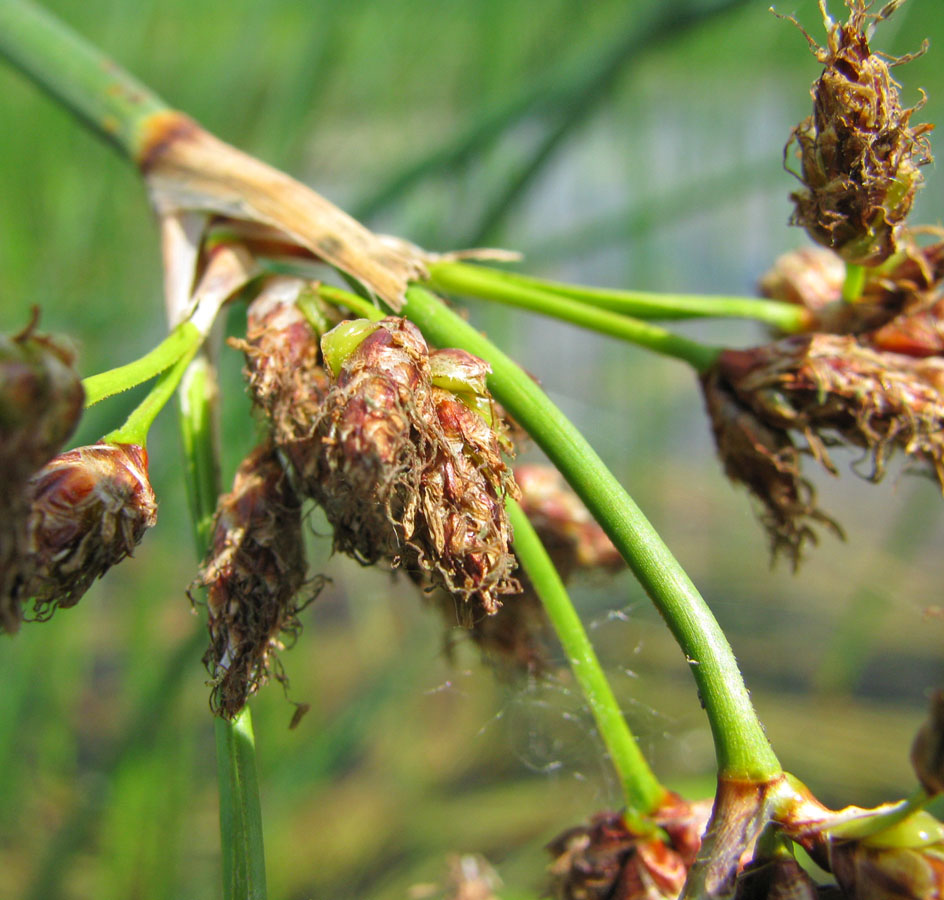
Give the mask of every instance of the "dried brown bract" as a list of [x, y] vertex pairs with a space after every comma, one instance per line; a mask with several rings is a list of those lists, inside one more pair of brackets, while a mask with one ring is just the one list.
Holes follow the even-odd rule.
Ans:
[[824, 0], [819, 0], [827, 31], [827, 45], [821, 48], [807, 35], [816, 58], [826, 67], [812, 89], [814, 112], [793, 130], [784, 155], [796, 140], [799, 147], [803, 188], [791, 195], [796, 207], [791, 222], [803, 226], [815, 241], [838, 252], [850, 264], [875, 265], [890, 257], [898, 247], [900, 231], [922, 181], [918, 167], [932, 159], [926, 135], [932, 125], [909, 126], [915, 108], [902, 109], [896, 84], [888, 68], [912, 57], [887, 60], [870, 49], [868, 37], [872, 24], [888, 15], [897, 4], [888, 4], [878, 13], [868, 13], [871, 5], [862, 0], [845, 0], [850, 12], [847, 23], [835, 23], [828, 15]]
[[830, 473], [837, 473], [827, 447], [839, 443], [864, 448], [871, 463], [870, 480], [879, 480], [893, 451], [900, 450], [933, 472], [944, 485], [944, 405], [940, 388], [944, 385], [944, 362], [935, 359], [917, 360], [901, 355], [875, 351], [850, 336], [814, 334], [787, 338], [766, 346], [744, 351], [726, 350], [703, 382], [720, 454], [730, 477], [745, 482], [764, 504], [775, 549], [788, 549], [796, 559], [809, 531], [810, 520], [830, 521], [814, 507], [811, 489], [800, 479], [799, 452], [792, 435], [803, 438], [802, 451], [816, 458]]
[[232, 718], [271, 675], [283, 680], [274, 658], [288, 636], [293, 638], [300, 628], [297, 613], [311, 598], [311, 592], [302, 600], [306, 569], [303, 546], [301, 504], [282, 468], [273, 445], [265, 444], [252, 451], [238, 468], [231, 492], [219, 498], [210, 553], [201, 570], [198, 582], [207, 589], [208, 625], [211, 642], [203, 660], [215, 682], [210, 704], [218, 714]]
[[59, 607], [71, 607], [78, 602], [93, 582], [114, 565], [132, 554], [146, 531], [156, 523], [157, 507], [155, 496], [148, 479], [146, 450], [138, 445], [101, 443], [71, 450], [54, 458], [30, 479], [27, 488], [27, 498], [31, 507], [29, 521], [28, 576], [22, 596], [35, 604], [31, 619], [46, 620]]
[[73, 431], [81, 415], [84, 393], [74, 366], [73, 350], [62, 340], [36, 333], [32, 322], [25, 330], [14, 336], [0, 335], [0, 632], [16, 632], [22, 619], [23, 587], [29, 574], [28, 543], [29, 502], [25, 491], [28, 478], [55, 454]]
[[631, 831], [620, 813], [599, 813], [586, 825], [565, 831], [546, 847], [554, 858], [549, 867], [551, 878], [550, 895], [557, 900], [673, 900], [679, 896], [699, 848], [710, 810], [710, 803], [688, 804], [675, 794], [669, 794], [665, 803], [651, 818], [667, 835], [668, 843], [657, 836], [640, 836]]
[[484, 387], [485, 364], [463, 351], [429, 351], [419, 331], [406, 319], [388, 318], [362, 330], [353, 345], [347, 336], [335, 336], [347, 349], [338, 361], [338, 376], [323, 405], [315, 430], [317, 439], [306, 459], [293, 459], [303, 489], [323, 507], [334, 529], [336, 547], [368, 565], [384, 560], [421, 573], [464, 603], [478, 604], [487, 614], [496, 611], [502, 596], [519, 590], [511, 574], [515, 561], [508, 548], [511, 536], [504, 508], [504, 496], [517, 490], [501, 457], [497, 434], [487, 420], [487, 395], [479, 394], [479, 379]]

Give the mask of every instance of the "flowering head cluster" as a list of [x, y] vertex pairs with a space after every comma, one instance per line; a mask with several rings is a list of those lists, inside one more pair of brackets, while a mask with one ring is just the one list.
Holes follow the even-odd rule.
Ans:
[[500, 597], [519, 590], [511, 574], [515, 561], [509, 550], [511, 534], [504, 508], [505, 495], [518, 492], [503, 460], [484, 385], [487, 364], [460, 350], [430, 352], [418, 329], [406, 319], [388, 318], [376, 323], [347, 323], [325, 337], [321, 344], [337, 375], [317, 419], [315, 451], [297, 468], [307, 492], [321, 504], [334, 528], [335, 547], [368, 564], [384, 559], [421, 573], [454, 596], [491, 614], [499, 608]]
[[[940, 389], [944, 382], [944, 360], [918, 359], [872, 349], [851, 336], [815, 334], [787, 338], [766, 346], [743, 351], [726, 350], [702, 382], [718, 448], [730, 478], [745, 483], [764, 505], [764, 519], [776, 550], [785, 550], [796, 560], [805, 540], [813, 537], [811, 522], [832, 523], [815, 505], [812, 488], [800, 476], [801, 452], [814, 456], [829, 472], [836, 473], [827, 448], [840, 441], [864, 449], [871, 462], [870, 479], [880, 480], [889, 457], [897, 448], [930, 471], [944, 484], [944, 403]], [[798, 447], [792, 435], [799, 436], [804, 443]]]
[[156, 524], [157, 510], [156, 499], [148, 478], [146, 449], [137, 445], [100, 443], [74, 449], [55, 457], [30, 479], [26, 493], [30, 506], [28, 529], [28, 551], [24, 561], [26, 580], [22, 595], [34, 602], [33, 619], [47, 619], [57, 607], [70, 607], [76, 604], [93, 582], [111, 567], [131, 554], [147, 530]]
[[897, 84], [890, 75], [888, 62], [869, 47], [868, 33], [870, 23], [883, 17], [883, 13], [869, 14], [867, 0], [845, 0], [850, 12], [847, 23], [836, 23], [828, 16], [824, 0], [819, 1], [828, 32], [826, 47], [820, 47], [810, 38], [816, 57], [826, 67], [812, 89], [814, 112], [793, 130], [787, 150], [795, 139], [799, 147], [803, 188], [792, 195], [795, 206], [792, 222], [805, 228], [815, 241], [838, 252], [847, 262], [875, 266], [897, 251], [903, 224], [922, 181], [919, 167], [932, 160], [926, 135], [930, 125], [909, 126], [915, 108], [902, 109]]
[[297, 618], [306, 569], [302, 536], [301, 503], [283, 470], [273, 446], [266, 443], [251, 452], [237, 470], [232, 491], [219, 498], [210, 550], [198, 580], [206, 589], [210, 646], [203, 660], [215, 682], [211, 702], [215, 712], [233, 718], [272, 673], [274, 658], [286, 635], [293, 636], [300, 627]]

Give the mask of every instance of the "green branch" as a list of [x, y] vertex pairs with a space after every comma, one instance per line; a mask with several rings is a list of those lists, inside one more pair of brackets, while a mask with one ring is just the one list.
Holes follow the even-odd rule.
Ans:
[[135, 159], [140, 144], [142, 122], [151, 115], [169, 109], [165, 102], [94, 47], [40, 7], [27, 0], [0, 0], [0, 53], [44, 89], [130, 158]]
[[741, 318], [762, 322], [789, 334], [804, 330], [810, 325], [810, 312], [796, 304], [758, 298], [661, 293], [597, 288], [544, 280], [480, 265], [444, 261], [429, 264], [430, 284], [435, 288], [449, 292], [463, 293], [542, 311], [541, 306], [552, 298], [568, 298], [579, 303], [615, 314], [641, 319], [681, 320], [699, 318]]
[[85, 391], [85, 407], [87, 408], [109, 397], [132, 388], [165, 371], [189, 352], [193, 351], [203, 341], [204, 336], [195, 325], [189, 322], [183, 322], [168, 335], [164, 340], [148, 353], [130, 363], [83, 379], [82, 384]]
[[460, 347], [488, 361], [493, 369], [488, 383], [496, 398], [539, 444], [601, 524], [663, 616], [690, 665], [711, 726], [721, 775], [765, 782], [782, 771], [757, 718], [729, 644], [706, 603], [646, 517], [578, 431], [527, 374], [483, 336], [422, 287], [409, 288], [404, 313], [418, 325], [430, 341], [438, 345]]
[[649, 767], [622, 713], [594, 650], [559, 575], [531, 523], [519, 505], [508, 499], [506, 506], [514, 532], [514, 550], [526, 573], [533, 584], [587, 701], [622, 785], [630, 824], [637, 832], [645, 828], [644, 817], [655, 812], [666, 799], [666, 791]]
[[712, 366], [723, 349], [708, 346], [648, 323], [555, 294], [543, 289], [516, 284], [502, 277], [502, 273], [482, 267], [458, 263], [435, 263], [429, 267], [430, 274], [429, 285], [444, 292], [477, 297], [527, 309], [567, 321], [582, 327], [624, 340], [657, 353], [687, 362], [701, 373]]

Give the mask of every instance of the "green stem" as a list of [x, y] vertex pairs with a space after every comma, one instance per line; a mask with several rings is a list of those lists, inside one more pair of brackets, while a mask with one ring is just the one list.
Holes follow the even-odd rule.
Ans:
[[0, 0], [0, 53], [101, 135], [115, 145], [127, 156], [136, 159], [141, 137], [141, 125], [148, 116], [169, 109], [165, 102], [53, 16], [28, 0]]
[[666, 791], [649, 767], [630, 730], [562, 581], [532, 525], [518, 504], [509, 499], [505, 505], [514, 531], [514, 550], [537, 593], [565, 652], [575, 676], [587, 700], [622, 785], [627, 807], [627, 816], [636, 829], [644, 827], [641, 818], [656, 811], [665, 799]]
[[[327, 285], [319, 285], [316, 290], [317, 295], [327, 302], [335, 306], [343, 306], [360, 317], [375, 321], [384, 318], [385, 313], [369, 301], [343, 289]], [[300, 308], [306, 313], [304, 295], [299, 301]]]
[[163, 372], [179, 360], [201, 342], [204, 337], [196, 326], [189, 322], [184, 322], [176, 328], [158, 345], [145, 355], [130, 363], [83, 379], [82, 384], [85, 391], [85, 408], [89, 407], [104, 399], [137, 386]]
[[846, 263], [846, 276], [842, 287], [841, 294], [843, 300], [848, 303], [856, 302], [860, 298], [864, 288], [866, 280], [866, 267], [850, 263]]
[[[254, 743], [250, 711], [247, 705], [234, 720], [217, 718], [215, 724], [220, 805], [220, 827], [224, 900], [266, 900], [265, 861], [261, 809], [256, 772]], [[213, 415], [214, 399], [217, 394], [213, 364], [204, 350], [189, 369], [180, 394], [181, 428], [186, 459], [187, 484], [195, 530], [198, 555], [204, 557], [211, 541], [213, 514], [221, 488], [219, 474], [219, 448]]]
[[437, 263], [430, 266], [430, 285], [444, 292], [482, 298], [528, 309], [564, 320], [583, 327], [622, 339], [661, 354], [688, 362], [700, 373], [711, 367], [722, 350], [675, 334], [663, 328], [603, 309], [592, 306], [537, 288], [515, 283], [502, 277], [502, 273], [482, 267], [458, 263]]
[[499, 402], [527, 430], [552, 460], [606, 531], [660, 611], [688, 660], [712, 729], [720, 775], [766, 782], [782, 770], [757, 718], [730, 647], [713, 614], [688, 577], [642, 512], [578, 431], [527, 374], [495, 346], [421, 286], [409, 288], [403, 313], [413, 320], [434, 344], [463, 348], [488, 361], [493, 369], [488, 383]]
[[267, 891], [262, 839], [261, 811], [256, 771], [254, 738], [249, 707], [245, 706], [233, 720], [217, 717], [215, 723], [219, 785], [221, 834], [224, 880], [223, 900], [265, 900]]
[[145, 398], [129, 416], [122, 426], [106, 435], [103, 440], [110, 443], [128, 443], [145, 446], [148, 432], [155, 418], [174, 394], [190, 363], [199, 348], [199, 343], [194, 343], [175, 364], [160, 377], [155, 385]]
[[679, 320], [697, 318], [740, 318], [759, 321], [789, 333], [805, 330], [810, 324], [809, 312], [796, 304], [750, 297], [675, 294], [607, 289], [550, 281], [484, 266], [445, 261], [430, 263], [429, 268], [432, 285], [473, 277], [464, 270], [472, 270], [482, 279], [473, 283], [482, 284], [486, 278], [492, 290], [533, 291], [537, 299], [548, 293], [565, 297], [615, 313], [640, 319]]

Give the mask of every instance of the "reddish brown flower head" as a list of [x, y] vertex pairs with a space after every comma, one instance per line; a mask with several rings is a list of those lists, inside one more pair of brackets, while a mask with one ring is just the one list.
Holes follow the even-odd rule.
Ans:
[[74, 353], [70, 346], [60, 339], [36, 333], [31, 326], [15, 337], [0, 335], [0, 471], [5, 483], [11, 484], [28, 477], [53, 456], [72, 433], [81, 415], [84, 395], [80, 380], [73, 367]]
[[384, 559], [426, 577], [464, 602], [474, 602], [490, 613], [498, 608], [501, 596], [519, 589], [510, 574], [515, 563], [509, 551], [510, 529], [504, 511], [504, 494], [517, 492], [500, 454], [498, 438], [488, 421], [488, 398], [484, 391], [484, 363], [461, 351], [430, 353], [418, 329], [405, 319], [389, 318], [361, 331], [358, 342], [350, 340], [350, 326], [336, 341], [333, 333], [324, 338], [338, 371], [336, 382], [326, 398], [315, 429], [317, 438], [306, 457], [291, 457], [304, 490], [324, 508], [334, 530], [336, 547], [368, 565]]
[[719, 456], [727, 476], [734, 482], [744, 484], [760, 502], [760, 518], [770, 538], [772, 555], [776, 558], [783, 551], [796, 567], [806, 541], [816, 543], [817, 537], [813, 526], [819, 523], [838, 531], [838, 526], [816, 506], [814, 488], [801, 474], [801, 453], [785, 428], [769, 425], [737, 396], [729, 379], [718, 366], [702, 377], [702, 386]]
[[813, 87], [814, 114], [794, 128], [786, 151], [794, 141], [798, 141], [803, 188], [791, 195], [796, 207], [791, 222], [803, 226], [815, 241], [838, 252], [848, 263], [877, 265], [897, 250], [901, 229], [922, 181], [918, 167], [932, 160], [926, 135], [931, 125], [909, 126], [909, 121], [916, 108], [902, 109], [898, 93], [899, 85], [892, 79], [886, 59], [871, 50], [867, 35], [870, 24], [892, 8], [890, 3], [879, 14], [870, 14], [867, 0], [845, 0], [850, 12], [847, 23], [834, 23], [820, 0], [827, 31], [827, 46], [819, 47], [807, 36], [824, 71]]
[[723, 352], [714, 371], [703, 380], [720, 452], [730, 477], [745, 482], [762, 500], [771, 518], [768, 523], [776, 549], [800, 549], [812, 520], [829, 521], [814, 508], [812, 495], [799, 476], [799, 453], [791, 435], [802, 438], [802, 451], [816, 458], [830, 473], [837, 473], [827, 448], [836, 442], [863, 448], [871, 462], [870, 480], [880, 480], [889, 457], [899, 449], [944, 483], [944, 404], [940, 390], [944, 384], [944, 361], [922, 360], [873, 350], [850, 336], [814, 334], [794, 337], [752, 350]]
[[57, 607], [70, 607], [76, 604], [92, 583], [112, 566], [131, 554], [147, 530], [156, 523], [157, 505], [148, 477], [146, 449], [135, 445], [102, 443], [75, 449], [57, 456], [31, 478], [27, 487], [27, 498], [31, 505], [26, 579], [22, 592], [24, 599], [32, 598], [34, 603], [33, 619], [46, 620]]
[[208, 624], [211, 642], [203, 660], [215, 682], [211, 704], [216, 713], [232, 718], [274, 671], [277, 679], [284, 680], [276, 664], [276, 652], [283, 648], [286, 635], [293, 638], [300, 628], [297, 613], [312, 597], [298, 598], [305, 583], [306, 567], [303, 550], [301, 504], [281, 466], [274, 448], [268, 443], [257, 448], [239, 465], [231, 492], [219, 498], [210, 553], [204, 563], [198, 580], [207, 590]]
[[23, 332], [12, 337], [0, 335], [0, 632], [16, 632], [22, 618], [23, 586], [28, 553], [28, 528], [29, 506], [25, 491], [27, 479], [55, 454], [73, 431], [81, 414], [84, 394], [79, 378], [73, 368], [74, 357], [71, 348], [61, 340], [35, 333], [32, 322]]
[[551, 876], [551, 896], [557, 900], [676, 900], [682, 890], [690, 867], [695, 859], [710, 810], [710, 803], [689, 804], [675, 795], [670, 795], [663, 807], [652, 816], [652, 821], [666, 832], [668, 843], [657, 836], [639, 836], [630, 830], [620, 813], [602, 813], [594, 816], [589, 825], [570, 829], [553, 840], [547, 848], [554, 858], [549, 868]]

